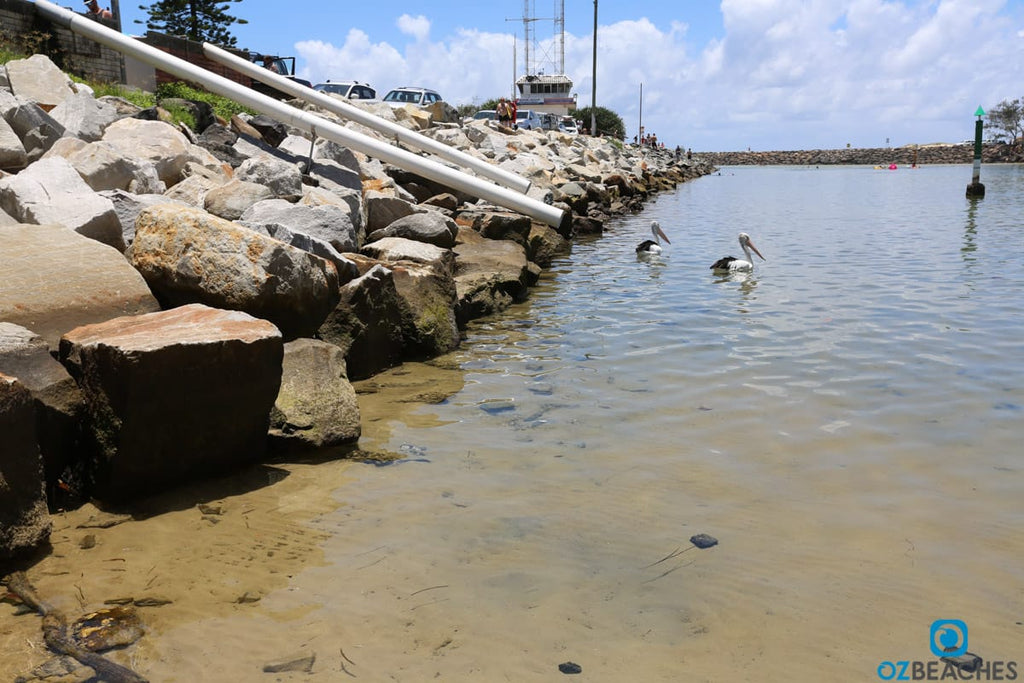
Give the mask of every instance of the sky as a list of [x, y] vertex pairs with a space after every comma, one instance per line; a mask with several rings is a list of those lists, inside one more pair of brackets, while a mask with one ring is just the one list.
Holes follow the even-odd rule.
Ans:
[[[407, 1], [342, 3], [337, 0], [243, 0], [230, 4], [229, 12], [250, 22], [231, 27], [241, 49], [297, 57], [297, 74], [315, 83], [329, 79], [366, 81], [382, 95], [391, 88], [407, 85], [433, 88], [453, 105], [474, 104], [511, 93], [514, 76], [524, 73], [524, 14], [527, 7], [536, 44], [530, 48], [534, 71], [557, 72], [558, 55], [554, 23], [557, 7], [564, 6], [564, 63], [582, 107], [595, 102], [621, 115], [630, 139], [641, 125], [665, 144], [701, 151], [832, 149], [846, 147], [883, 147], [974, 139], [974, 111], [1024, 96], [1024, 0], [673, 0], [597, 1], [596, 90], [593, 77], [594, 0], [527, 0], [507, 3], [417, 2]], [[147, 14], [134, 2], [121, 5], [123, 31], [141, 35]]]

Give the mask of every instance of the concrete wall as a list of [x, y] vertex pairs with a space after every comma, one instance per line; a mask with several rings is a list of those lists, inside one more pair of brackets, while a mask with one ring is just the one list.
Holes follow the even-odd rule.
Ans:
[[[118, 52], [75, 34], [69, 30], [55, 26], [46, 18], [38, 14], [34, 5], [20, 0], [0, 0], [0, 32], [4, 33], [6, 38], [30, 52], [41, 52], [46, 54], [62, 69], [79, 77], [100, 82], [123, 82], [123, 68], [121, 56]], [[105, 25], [120, 32], [120, 22], [116, 19], [100, 21]], [[79, 3], [74, 9], [85, 6]]]

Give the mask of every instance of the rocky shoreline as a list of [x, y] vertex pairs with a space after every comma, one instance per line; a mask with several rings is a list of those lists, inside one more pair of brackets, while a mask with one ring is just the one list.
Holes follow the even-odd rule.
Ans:
[[[901, 166], [915, 163], [919, 165], [932, 164], [972, 164], [974, 151], [973, 144], [934, 144], [930, 145], [912, 145], [894, 148], [858, 148], [821, 150], [712, 152], [703, 152], [698, 155], [701, 159], [715, 166], [752, 165], [805, 165], [809, 166], [826, 165], [889, 165], [894, 163]], [[1018, 149], [1006, 144], [985, 143], [982, 150], [983, 163], [1024, 163], [1024, 154]]]
[[[360, 435], [360, 415], [350, 380], [363, 379], [406, 361], [432, 358], [458, 347], [466, 323], [523, 300], [551, 258], [569, 249], [575, 234], [600, 233], [613, 217], [640, 210], [650, 196], [715, 170], [707, 159], [678, 159], [669, 151], [625, 146], [614, 140], [503, 128], [492, 122], [454, 120], [450, 108], [427, 110], [370, 105], [368, 110], [531, 180], [530, 195], [562, 209], [572, 217], [556, 229], [324, 140], [315, 140], [264, 116], [239, 116], [220, 122], [203, 102], [160, 103], [191, 110], [197, 129], [173, 124], [163, 109], [141, 110], [118, 98], [96, 98], [39, 54], [0, 68], [0, 427], [5, 435], [0, 474], [9, 490], [0, 501], [0, 563], [47, 547], [53, 511], [89, 500], [118, 505], [261, 461], [270, 455], [355, 445]], [[373, 131], [295, 101], [294, 105], [367, 134]]]

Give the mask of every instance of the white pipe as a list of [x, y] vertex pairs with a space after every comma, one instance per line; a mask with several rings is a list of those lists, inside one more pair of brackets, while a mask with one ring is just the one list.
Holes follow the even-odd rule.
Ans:
[[207, 89], [319, 137], [323, 137], [470, 195], [516, 211], [559, 229], [570, 218], [566, 212], [522, 194], [452, 169], [437, 162], [395, 147], [295, 108], [138, 41], [127, 37], [96, 22], [55, 5], [47, 0], [30, 0], [40, 12], [59, 25], [186, 80], [201, 84]]
[[314, 104], [343, 118], [352, 120], [369, 128], [390, 136], [411, 147], [434, 154], [451, 162], [468, 168], [478, 174], [517, 191], [526, 193], [530, 186], [530, 181], [517, 174], [510, 172], [455, 148], [365, 111], [350, 103], [312, 89], [206, 42], [203, 46], [204, 53], [208, 58], [273, 87], [292, 96]]

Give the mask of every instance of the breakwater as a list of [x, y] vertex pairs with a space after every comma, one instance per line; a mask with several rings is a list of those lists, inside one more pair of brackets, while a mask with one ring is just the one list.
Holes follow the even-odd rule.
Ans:
[[[901, 165], [914, 164], [970, 164], [973, 159], [973, 144], [932, 144], [889, 148], [857, 148], [822, 150], [707, 152], [698, 153], [701, 159], [715, 166], [746, 165], [888, 165], [893, 163]], [[1021, 163], [1024, 159], [1020, 150], [1005, 144], [992, 143], [983, 145], [983, 163]]]

